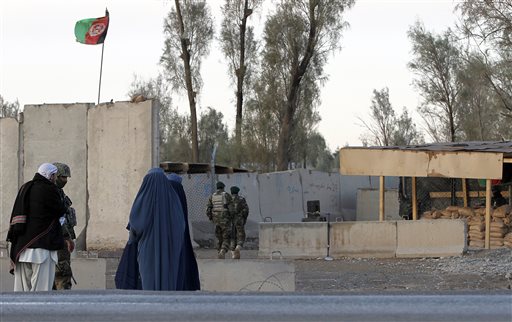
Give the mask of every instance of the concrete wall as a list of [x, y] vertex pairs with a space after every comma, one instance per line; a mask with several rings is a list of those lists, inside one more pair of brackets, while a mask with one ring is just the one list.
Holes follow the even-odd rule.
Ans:
[[[330, 173], [300, 169], [281, 172], [260, 174], [250, 173], [240, 173], [216, 175], [213, 180], [210, 174], [194, 174], [182, 175], [184, 188], [186, 192], [189, 206], [189, 219], [195, 240], [201, 245], [213, 247], [214, 239], [214, 225], [208, 221], [205, 215], [206, 204], [209, 197], [214, 190], [215, 181], [221, 180], [226, 184], [226, 192], [233, 185], [240, 186], [240, 194], [246, 197], [250, 210], [246, 229], [247, 241], [258, 239], [259, 229], [258, 224], [267, 218], [273, 222], [300, 222], [306, 216], [308, 200], [319, 200], [321, 213], [325, 215], [330, 212], [332, 222], [339, 220], [356, 220], [356, 198], [357, 192], [360, 187], [371, 189], [377, 187], [379, 182], [377, 177], [341, 176], [337, 173]], [[396, 197], [397, 178], [386, 178], [386, 187], [395, 187], [395, 195], [389, 195], [387, 204], [388, 214], [398, 212], [394, 210], [397, 203]], [[368, 221], [378, 219], [378, 213], [376, 218], [367, 217]], [[375, 205], [378, 206], [378, 197]]]
[[[202, 291], [222, 292], [295, 292], [295, 266], [293, 262], [283, 260], [267, 261], [246, 259], [236, 260], [198, 259], [198, 265]], [[112, 274], [116, 275], [108, 261], [113, 258], [73, 258], [71, 264], [77, 284], [73, 284], [73, 290], [84, 290], [114, 288], [115, 286], [108, 281]], [[0, 256], [0, 292], [12, 292], [14, 285], [14, 276], [8, 273], [9, 261], [4, 251]]]
[[13, 118], [0, 118], [0, 237], [1, 235], [0, 244], [3, 244], [8, 231], [11, 212], [18, 189], [19, 157], [19, 124], [17, 120]]
[[202, 291], [231, 292], [260, 292], [291, 292], [295, 291], [295, 267], [293, 262], [285, 261], [240, 260], [232, 261], [228, 260], [204, 259], [199, 259], [198, 264]]
[[418, 254], [427, 254], [432, 257], [450, 256], [454, 254], [461, 254], [467, 250], [467, 225], [464, 219], [454, 219], [452, 220], [444, 219], [442, 220], [429, 220], [401, 221], [397, 222], [397, 242], [396, 257], [418, 257]]
[[[352, 221], [356, 220], [357, 196], [358, 189], [368, 188], [369, 189], [379, 189], [379, 177], [371, 176], [358, 176], [340, 175], [340, 202], [342, 215], [345, 221]], [[399, 182], [398, 177], [385, 177], [385, 189], [397, 189]]]
[[[363, 189], [358, 189], [357, 196], [356, 221], [374, 221], [379, 220], [379, 195], [380, 191], [378, 189], [368, 188], [361, 188]], [[385, 205], [385, 220], [400, 220], [402, 219], [399, 214], [399, 210], [398, 189], [385, 189], [385, 195], [384, 199]]]
[[[58, 161], [70, 164], [72, 175], [65, 190], [72, 200], [78, 216], [77, 245], [78, 249], [122, 248], [127, 237], [125, 228], [132, 203], [147, 170], [158, 164], [157, 108], [150, 100], [138, 104], [123, 102], [96, 106], [91, 103], [27, 105], [25, 109], [25, 121], [19, 125], [21, 137], [17, 138], [15, 121], [1, 120], [3, 125], [10, 121], [12, 126], [2, 125], [0, 132], [1, 170], [2, 179], [0, 205], [2, 209], [2, 223], [6, 222], [19, 184], [31, 179], [40, 163]], [[250, 212], [246, 228], [248, 240], [254, 239], [257, 244], [259, 223], [269, 216], [273, 222], [299, 222], [306, 216], [308, 200], [319, 200], [322, 214], [330, 213], [332, 222], [337, 219], [356, 220], [356, 194], [358, 188], [378, 188], [378, 177], [341, 176], [337, 173], [326, 173], [300, 169], [290, 171], [265, 174], [243, 173], [216, 175], [213, 181], [210, 174], [185, 175], [183, 181], [189, 204], [190, 225], [195, 238], [213, 240], [213, 225], [207, 221], [205, 214], [206, 202], [217, 180], [225, 181], [227, 188], [236, 184], [248, 201]], [[386, 178], [386, 187], [396, 187], [397, 180]], [[18, 174], [17, 164], [24, 165]], [[17, 140], [19, 153], [14, 152]], [[6, 231], [5, 223], [1, 228]]]
[[25, 105], [24, 110], [23, 137], [24, 151], [23, 182], [31, 180], [36, 172], [40, 164], [47, 162], [60, 162], [69, 165], [71, 172], [71, 177], [64, 189], [65, 193], [69, 196], [76, 211], [77, 223], [75, 230], [77, 237], [77, 248], [85, 248], [85, 230], [87, 218], [87, 129], [87, 111], [92, 104], [85, 103], [77, 104], [59, 104]]
[[271, 217], [273, 222], [288, 222], [299, 221], [305, 216], [306, 208], [304, 207], [303, 188], [301, 183], [299, 171], [288, 171], [284, 172], [279, 172], [259, 175], [259, 197], [262, 202], [260, 204], [261, 217]]
[[[461, 255], [465, 252], [467, 243], [466, 236], [467, 229], [465, 221], [459, 219], [455, 220], [433, 220], [366, 222], [345, 222], [331, 223], [329, 255], [333, 257], [351, 256], [359, 257], [432, 257]], [[259, 256], [264, 257], [270, 256], [274, 252], [278, 252], [284, 258], [314, 258], [327, 255], [327, 223], [306, 222], [306, 223], [260, 223]]]
[[258, 255], [261, 257], [270, 257], [273, 252], [280, 252], [275, 255], [286, 258], [313, 258], [326, 256], [327, 248], [327, 224], [318, 222], [309, 222], [307, 223], [260, 223], [259, 234], [259, 250]]
[[367, 222], [354, 222], [332, 223], [330, 235], [331, 244], [330, 251], [330, 256], [335, 257], [341, 257], [345, 256], [352, 257], [395, 257], [397, 232], [396, 231], [396, 222], [392, 221], [379, 222], [377, 221], [369, 221]]
[[303, 189], [303, 200], [304, 198], [303, 209], [307, 210], [307, 201], [315, 200], [319, 200], [320, 204], [320, 211], [322, 214], [329, 213], [331, 214], [331, 220], [335, 221], [336, 217], [341, 217], [340, 186], [339, 174], [335, 173], [329, 173], [325, 172], [300, 169], [301, 181]]
[[89, 194], [89, 217], [87, 235], [87, 249], [108, 249], [124, 247], [129, 233], [125, 230], [132, 204], [142, 182], [143, 178], [149, 169], [157, 164], [158, 151], [155, 146], [158, 128], [156, 124], [156, 109], [151, 100], [136, 104], [125, 102], [120, 102], [113, 104], [103, 104], [90, 108], [87, 122], [88, 132], [87, 140], [89, 148], [87, 161], [88, 175], [87, 187]]

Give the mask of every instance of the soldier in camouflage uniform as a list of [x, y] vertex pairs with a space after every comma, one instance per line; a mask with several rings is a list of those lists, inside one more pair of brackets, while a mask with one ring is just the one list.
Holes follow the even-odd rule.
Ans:
[[209, 199], [206, 213], [210, 221], [212, 221], [215, 225], [215, 233], [218, 243], [218, 259], [224, 259], [230, 245], [232, 221], [232, 198], [230, 194], [224, 191], [225, 184], [219, 181], [216, 185], [217, 189]]
[[66, 185], [68, 177], [70, 177], [70, 169], [68, 165], [55, 162], [57, 163], [52, 163], [58, 168], [56, 184], [59, 189], [59, 193], [66, 206], [67, 210], [63, 217], [60, 220], [62, 227], [63, 236], [65, 241], [66, 247], [58, 251], [58, 262], [55, 273], [54, 289], [58, 290], [67, 289], [71, 289], [73, 276], [71, 268], [71, 262], [70, 255], [74, 248], [74, 244], [73, 240], [76, 239], [74, 228], [76, 225], [76, 216], [74, 208], [71, 207], [72, 203], [68, 196], [64, 193], [63, 188]]
[[249, 212], [249, 208], [246, 201], [244, 197], [243, 197], [238, 194], [240, 190], [237, 186], [232, 186], [230, 189], [233, 199], [233, 231], [231, 243], [232, 257], [234, 259], [240, 259], [240, 252], [243, 246], [246, 237], [245, 230], [245, 226]]

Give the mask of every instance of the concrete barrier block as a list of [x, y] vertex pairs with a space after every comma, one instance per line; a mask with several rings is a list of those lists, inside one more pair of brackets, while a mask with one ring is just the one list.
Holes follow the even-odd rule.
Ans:
[[[102, 258], [91, 259], [77, 258], [72, 258], [71, 264], [75, 280], [78, 281], [76, 285], [73, 283], [72, 289], [76, 290], [99, 289], [106, 290], [106, 259]], [[14, 276], [9, 273], [10, 262], [9, 257], [5, 256], [0, 258], [0, 292], [11, 292], [14, 288]]]
[[19, 169], [19, 124], [15, 118], [0, 118], [0, 235], [3, 236], [2, 241], [7, 234], [12, 209], [18, 189]]
[[133, 201], [148, 170], [155, 165], [156, 156], [154, 147], [157, 128], [154, 123], [154, 115], [156, 107], [150, 100], [141, 103], [117, 102], [113, 104], [102, 104], [89, 109], [88, 116], [88, 155], [87, 164], [88, 178], [87, 185], [89, 196], [88, 203], [90, 216], [87, 229], [87, 250], [124, 248], [129, 233], [125, 230]]
[[201, 285], [201, 290], [206, 291], [231, 292], [259, 292], [291, 292], [295, 291], [295, 267], [293, 262], [281, 261], [245, 260], [235, 260], [199, 259], [198, 262]]
[[73, 272], [74, 277], [77, 281], [77, 285], [73, 284], [73, 289], [79, 290], [92, 289], [106, 289], [106, 266], [107, 266], [105, 258], [73, 258], [71, 264]]
[[396, 257], [437, 257], [462, 255], [466, 251], [467, 239], [467, 226], [465, 221], [461, 219], [441, 219], [437, 220], [427, 220], [401, 221], [397, 222], [397, 244]]
[[85, 249], [85, 227], [87, 227], [87, 119], [88, 110], [92, 103], [78, 103], [74, 104], [57, 104], [25, 105], [24, 109], [23, 138], [23, 183], [31, 180], [36, 172], [39, 165], [44, 162], [61, 162], [67, 164], [71, 170], [71, 176], [64, 190], [73, 203], [77, 218], [77, 225], [74, 229], [77, 236], [76, 247], [80, 249]]
[[281, 256], [284, 258], [313, 258], [326, 256], [327, 252], [327, 223], [323, 222], [305, 222], [303, 223], [260, 223], [259, 232], [259, 257], [270, 257], [273, 252], [280, 252], [275, 256]]
[[374, 221], [368, 222], [345, 222], [331, 223], [331, 230], [330, 257], [337, 257], [347, 256], [351, 257], [394, 257], [396, 248], [396, 222], [392, 221], [386, 221], [382, 222]]

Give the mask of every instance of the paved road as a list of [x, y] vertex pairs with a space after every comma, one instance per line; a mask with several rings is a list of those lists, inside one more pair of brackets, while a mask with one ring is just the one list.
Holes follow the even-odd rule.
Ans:
[[0, 293], [0, 321], [174, 321], [362, 321], [512, 321], [512, 295], [511, 291], [499, 292], [433, 293], [425, 295], [417, 294], [331, 294], [327, 295], [313, 294], [261, 294], [251, 293], [159, 292], [121, 291], [81, 291], [38, 293]]

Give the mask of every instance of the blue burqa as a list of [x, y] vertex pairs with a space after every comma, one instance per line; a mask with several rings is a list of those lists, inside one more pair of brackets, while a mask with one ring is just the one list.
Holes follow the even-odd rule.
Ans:
[[180, 257], [180, 264], [178, 276], [180, 276], [178, 283], [177, 290], [185, 290], [189, 291], [196, 290], [200, 290], [200, 284], [198, 268], [191, 241], [188, 220], [188, 208], [186, 196], [182, 183], [181, 184], [182, 178], [174, 173], [172, 173], [167, 176], [172, 187], [179, 197], [184, 213], [185, 226], [184, 241]]
[[173, 190], [163, 170], [159, 168], [153, 168], [146, 175], [135, 199], [130, 214], [129, 222], [130, 232], [130, 242], [137, 242], [138, 248], [137, 261], [143, 290], [177, 290], [183, 278], [180, 274], [180, 259], [185, 237], [186, 225], [183, 209], [177, 193]]

